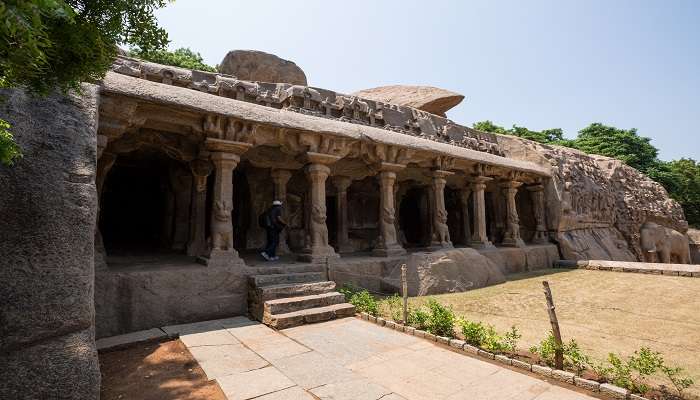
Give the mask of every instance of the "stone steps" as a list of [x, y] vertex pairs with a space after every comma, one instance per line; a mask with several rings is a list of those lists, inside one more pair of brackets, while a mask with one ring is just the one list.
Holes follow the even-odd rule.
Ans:
[[321, 272], [325, 272], [327, 266], [317, 264], [279, 265], [269, 265], [261, 266], [248, 267], [249, 275], [287, 274], [292, 273]]
[[347, 303], [344, 294], [335, 291], [336, 286], [334, 282], [325, 280], [325, 271], [313, 270], [319, 267], [310, 265], [292, 269], [288, 266], [282, 267], [285, 271], [281, 274], [280, 268], [264, 269], [262, 274], [249, 276], [248, 281], [249, 312], [255, 318], [275, 329], [283, 329], [308, 323], [319, 322], [341, 317], [354, 315], [354, 306]]
[[323, 307], [343, 303], [345, 302], [345, 296], [338, 292], [331, 292], [327, 293], [312, 295], [277, 299], [264, 302], [264, 314], [275, 315], [280, 314], [284, 314], [302, 310]]
[[261, 275], [254, 275], [249, 277], [249, 283], [251, 286], [258, 287], [262, 286], [283, 284], [304, 283], [324, 281], [326, 275], [322, 272], [304, 272], [302, 273], [267, 274]]
[[355, 307], [348, 303], [343, 303], [326, 306], [307, 309], [281, 314], [265, 314], [262, 322], [274, 329], [284, 329], [305, 324], [326, 321], [337, 318], [348, 317], [354, 315]]

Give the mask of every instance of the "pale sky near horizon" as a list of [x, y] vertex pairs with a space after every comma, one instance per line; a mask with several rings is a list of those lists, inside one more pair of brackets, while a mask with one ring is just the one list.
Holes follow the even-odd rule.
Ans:
[[294, 61], [305, 71], [310, 85], [345, 93], [388, 84], [419, 84], [445, 88], [465, 95], [465, 100], [447, 114], [451, 120], [464, 125], [487, 119], [507, 128], [515, 124], [533, 129], [563, 128], [568, 138], [592, 122], [600, 122], [622, 128], [637, 128], [640, 135], [650, 137], [664, 160], [686, 157], [700, 159], [700, 1], [688, 0], [651, 1], [556, 0], [527, 0], [461, 1], [357, 0], [338, 2], [317, 0], [227, 0], [179, 0], [156, 13], [171, 37], [171, 48], [186, 47], [201, 53], [207, 63], [216, 66], [230, 49], [257, 49]]

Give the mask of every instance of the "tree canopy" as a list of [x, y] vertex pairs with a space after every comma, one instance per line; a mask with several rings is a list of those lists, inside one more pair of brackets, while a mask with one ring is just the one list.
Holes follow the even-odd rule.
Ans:
[[215, 67], [205, 64], [202, 57], [199, 53], [195, 52], [188, 48], [180, 48], [174, 51], [162, 50], [151, 50], [137, 49], [129, 52], [129, 55], [135, 57], [161, 64], [175, 66], [189, 69], [213, 72], [218, 71]]
[[[168, 42], [167, 34], [158, 24], [153, 11], [166, 5], [170, 0], [0, 0], [0, 87], [23, 87], [35, 94], [46, 94], [55, 89], [65, 91], [79, 88], [81, 82], [90, 82], [102, 78], [111, 65], [117, 53], [117, 45], [122, 44], [148, 51], [153, 51], [164, 48]], [[21, 156], [5, 121], [0, 120], [0, 163], [9, 164]]]

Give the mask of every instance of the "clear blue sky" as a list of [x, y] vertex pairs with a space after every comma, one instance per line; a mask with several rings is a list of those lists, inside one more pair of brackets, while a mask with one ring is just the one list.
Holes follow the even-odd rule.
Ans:
[[436, 86], [462, 93], [467, 98], [447, 115], [454, 121], [466, 125], [486, 118], [506, 127], [516, 124], [536, 130], [559, 127], [570, 137], [593, 121], [625, 128], [636, 127], [641, 135], [651, 137], [663, 160], [685, 157], [700, 159], [700, 0], [616, 1], [589, 0], [569, 1], [461, 1], [353, 0], [349, 1], [179, 0], [157, 13], [160, 22], [170, 34], [172, 48], [189, 47], [201, 53], [208, 64], [218, 64], [229, 49], [254, 49], [270, 52], [294, 61], [304, 70], [311, 85], [346, 93], [387, 84], [416, 84]]

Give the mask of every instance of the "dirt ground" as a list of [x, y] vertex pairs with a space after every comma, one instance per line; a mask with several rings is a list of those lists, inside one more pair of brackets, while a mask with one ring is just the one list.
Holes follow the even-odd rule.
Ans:
[[[456, 314], [471, 320], [492, 324], [501, 332], [516, 324], [523, 336], [518, 347], [525, 349], [538, 343], [551, 330], [541, 283], [544, 279], [550, 282], [564, 341], [575, 338], [586, 353], [598, 360], [605, 360], [609, 351], [627, 355], [644, 346], [662, 353], [667, 363], [683, 367], [697, 382], [687, 393], [700, 396], [700, 279], [693, 278], [581, 270], [547, 270], [510, 276], [507, 283], [462, 293], [432, 296], [444, 304], [451, 305]], [[418, 305], [426, 298], [415, 298], [410, 301]]]
[[99, 358], [102, 377], [101, 400], [226, 400], [225, 396], [217, 384], [213, 381], [207, 381], [206, 376], [182, 342], [178, 340], [174, 340], [158, 343], [148, 343], [122, 350], [100, 354]]

